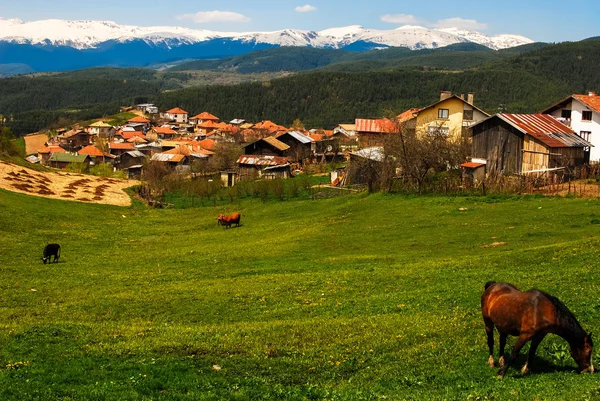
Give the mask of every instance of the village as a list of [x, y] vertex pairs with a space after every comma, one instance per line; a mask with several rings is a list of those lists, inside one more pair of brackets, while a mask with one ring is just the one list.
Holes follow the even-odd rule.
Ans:
[[[191, 116], [189, 112], [178, 107], [161, 112], [152, 104], [141, 104], [123, 108], [139, 114], [120, 126], [113, 126], [99, 119], [86, 127], [78, 126], [59, 129], [53, 137], [43, 134], [34, 134], [24, 137], [29, 150], [28, 161], [59, 169], [75, 165], [83, 172], [102, 163], [132, 179], [141, 179], [143, 169], [148, 161], [164, 163], [172, 169], [194, 174], [199, 171], [206, 171], [210, 159], [228, 147], [236, 154], [235, 165], [221, 167], [219, 172], [224, 186], [232, 186], [239, 180], [251, 178], [288, 178], [303, 170], [308, 165], [335, 162], [342, 164], [352, 159], [382, 160], [386, 152], [384, 148], [388, 140], [402, 133], [414, 136], [442, 137], [445, 141], [467, 143], [469, 152], [459, 165], [472, 184], [482, 181], [485, 177], [498, 176], [544, 174], [573, 169], [600, 160], [600, 97], [594, 92], [574, 94], [535, 114], [518, 114], [500, 113], [492, 115], [476, 106], [474, 93], [463, 95], [441, 90], [439, 101], [423, 108], [412, 108], [396, 116], [374, 119], [357, 118], [352, 123], [341, 123], [332, 129], [306, 129], [298, 119], [289, 128], [268, 120], [253, 123], [240, 118], [226, 122], [207, 111]], [[332, 185], [344, 185], [344, 173], [332, 174]]]

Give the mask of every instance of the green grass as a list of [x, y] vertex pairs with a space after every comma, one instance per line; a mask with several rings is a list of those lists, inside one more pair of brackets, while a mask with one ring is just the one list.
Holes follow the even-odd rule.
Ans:
[[[578, 375], [565, 341], [550, 335], [541, 344], [530, 376], [523, 377], [513, 368], [502, 381], [495, 378], [495, 371], [488, 368], [486, 339], [478, 303], [486, 280], [510, 281], [524, 288], [539, 287], [559, 297], [573, 311], [585, 329], [598, 333], [600, 280], [596, 268], [600, 250], [598, 233], [599, 205], [596, 200], [552, 198], [484, 198], [412, 197], [361, 194], [320, 200], [266, 201], [247, 199], [234, 206], [154, 210], [138, 204], [125, 208], [50, 200], [0, 191], [0, 399], [235, 399], [331, 399], [335, 400], [378, 399], [511, 399], [578, 400], [600, 398], [600, 386], [594, 375]], [[57, 241], [63, 247], [60, 264], [44, 265], [40, 259], [44, 244]], [[229, 229], [217, 226], [217, 213], [242, 211], [242, 227]], [[506, 247], [482, 248], [495, 241], [507, 242]]]

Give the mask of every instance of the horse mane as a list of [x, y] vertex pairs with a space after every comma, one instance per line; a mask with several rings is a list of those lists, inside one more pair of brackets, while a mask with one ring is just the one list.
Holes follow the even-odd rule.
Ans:
[[573, 314], [564, 303], [563, 303], [557, 298], [543, 291], [537, 290], [541, 293], [552, 303], [555, 308], [555, 315], [556, 321], [558, 325], [569, 333], [576, 336], [585, 335], [585, 331], [579, 323]]
[[491, 286], [494, 284], [496, 284], [496, 282], [494, 281], [490, 281], [486, 283], [485, 286], [485, 290], [486, 290]]

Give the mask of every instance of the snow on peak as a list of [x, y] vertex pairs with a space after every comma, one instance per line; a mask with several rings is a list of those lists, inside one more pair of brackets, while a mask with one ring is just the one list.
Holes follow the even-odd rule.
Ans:
[[426, 28], [421, 26], [415, 25], [404, 25], [395, 29], [396, 30], [429, 30]]
[[355, 35], [361, 33], [365, 30], [361, 25], [350, 25], [350, 26], [326, 29], [318, 32], [318, 35], [338, 39], [342, 39], [354, 36]]
[[218, 32], [169, 26], [142, 27], [117, 24], [112, 21], [67, 21], [54, 19], [38, 21], [24, 22], [17, 19], [0, 19], [0, 40], [24, 43], [73, 47], [79, 49], [94, 48], [100, 43], [112, 40], [122, 42], [138, 39], [157, 44], [174, 39], [182, 43], [195, 43], [217, 38], [237, 40], [244, 42], [266, 43], [283, 46], [301, 46], [342, 48], [358, 41], [368, 42], [380, 47], [406, 47], [414, 49], [429, 48], [436, 48], [462, 42], [475, 42], [494, 49], [500, 49], [533, 42], [529, 39], [516, 35], [498, 35], [491, 37], [481, 33], [457, 28], [429, 29], [419, 26], [406, 25], [393, 30], [366, 29], [359, 25], [326, 29], [318, 32], [289, 29], [271, 32], [250, 32], [242, 33]]

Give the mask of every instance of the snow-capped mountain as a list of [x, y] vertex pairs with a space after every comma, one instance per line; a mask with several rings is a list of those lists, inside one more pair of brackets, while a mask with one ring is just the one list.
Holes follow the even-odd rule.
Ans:
[[342, 48], [358, 41], [369, 42], [388, 47], [407, 47], [413, 49], [441, 47], [460, 42], [475, 42], [496, 50], [533, 42], [529, 39], [515, 35], [500, 35], [491, 37], [482, 33], [454, 28], [432, 30], [416, 26], [406, 26], [391, 30], [366, 29], [356, 25], [345, 27], [328, 29], [318, 32], [288, 29], [274, 32], [244, 33], [219, 32], [168, 26], [143, 27], [122, 25], [109, 21], [65, 21], [55, 19], [27, 22], [16, 19], [0, 19], [0, 40], [21, 43], [61, 46], [67, 46], [79, 49], [94, 48], [105, 41], [115, 41], [124, 42], [139, 39], [156, 44], [163, 42], [165, 38], [178, 40], [182, 43], [196, 43], [214, 39], [230, 39], [238, 41], [271, 44], [281, 46], [303, 46], [337, 48]]
[[194, 58], [200, 59], [219, 58], [243, 54], [256, 50], [287, 46], [296, 46], [360, 51], [393, 47], [406, 47], [412, 49], [423, 49], [444, 47], [456, 43], [475, 42], [496, 50], [531, 43], [530, 39], [515, 35], [489, 36], [481, 33], [453, 28], [443, 29], [431, 29], [415, 26], [406, 26], [391, 30], [368, 29], [357, 25], [323, 30], [318, 32], [312, 31], [289, 29], [271, 32], [248, 32], [242, 33], [209, 31], [169, 26], [142, 27], [118, 24], [110, 21], [68, 21], [56, 19], [26, 22], [16, 19], [0, 19], [0, 75], [4, 66], [10, 65], [11, 71], [18, 70], [25, 72], [60, 71], [102, 66], [139, 67], [161, 62]]

